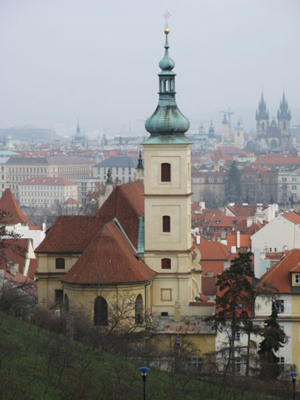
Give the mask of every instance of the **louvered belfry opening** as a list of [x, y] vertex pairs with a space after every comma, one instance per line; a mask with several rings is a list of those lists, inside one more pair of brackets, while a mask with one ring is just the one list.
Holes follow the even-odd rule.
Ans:
[[161, 181], [164, 182], [171, 182], [171, 165], [168, 163], [162, 163], [161, 166]]
[[163, 258], [161, 261], [161, 268], [164, 269], [171, 269], [171, 259], [167, 258]]
[[162, 220], [163, 224], [163, 232], [170, 232], [171, 225], [171, 221], [170, 216], [163, 216]]

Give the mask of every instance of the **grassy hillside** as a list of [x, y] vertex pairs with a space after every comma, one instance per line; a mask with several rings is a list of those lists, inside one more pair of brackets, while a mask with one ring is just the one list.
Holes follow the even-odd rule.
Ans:
[[[114, 355], [101, 352], [77, 342], [72, 341], [62, 336], [39, 328], [30, 324], [0, 314], [0, 399], [25, 400], [37, 399], [41, 400], [68, 399], [128, 400], [142, 399], [142, 381], [138, 369], [141, 365]], [[221, 399], [250, 400], [263, 399], [264, 397], [235, 391], [193, 379], [164, 372], [151, 368], [147, 381], [147, 399], [156, 400], [181, 400], [200, 399], [213, 400]]]

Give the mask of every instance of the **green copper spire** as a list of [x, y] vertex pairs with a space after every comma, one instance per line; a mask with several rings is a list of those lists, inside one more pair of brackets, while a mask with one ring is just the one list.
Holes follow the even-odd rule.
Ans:
[[165, 45], [165, 53], [163, 59], [158, 63], [162, 71], [158, 74], [159, 78], [159, 102], [155, 111], [151, 117], [147, 119], [145, 126], [146, 130], [151, 134], [151, 137], [160, 136], [183, 136], [185, 132], [189, 129], [189, 121], [180, 111], [177, 106], [175, 98], [175, 78], [176, 74], [172, 71], [175, 66], [175, 62], [169, 57], [169, 46], [168, 39], [169, 29], [167, 25], [164, 31], [166, 36]]

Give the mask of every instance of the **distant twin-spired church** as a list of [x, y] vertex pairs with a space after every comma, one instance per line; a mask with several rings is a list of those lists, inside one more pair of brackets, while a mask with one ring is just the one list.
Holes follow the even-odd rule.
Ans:
[[260, 150], [273, 151], [280, 151], [289, 150], [291, 147], [291, 140], [290, 129], [291, 113], [288, 107], [288, 103], [286, 100], [284, 92], [277, 114], [277, 120], [273, 117], [270, 124], [269, 119], [269, 112], [266, 105], [263, 94], [262, 93], [258, 108], [256, 112], [257, 130], [257, 145]]

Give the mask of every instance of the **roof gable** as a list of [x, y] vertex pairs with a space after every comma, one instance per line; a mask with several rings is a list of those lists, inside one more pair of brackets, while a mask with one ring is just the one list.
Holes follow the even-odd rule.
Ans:
[[12, 193], [10, 189], [6, 189], [3, 194], [0, 200], [0, 211], [2, 215], [1, 222], [0, 220], [1, 223], [10, 224], [14, 225], [19, 223], [23, 224], [28, 222], [29, 220], [27, 216], [23, 213], [20, 207]]

